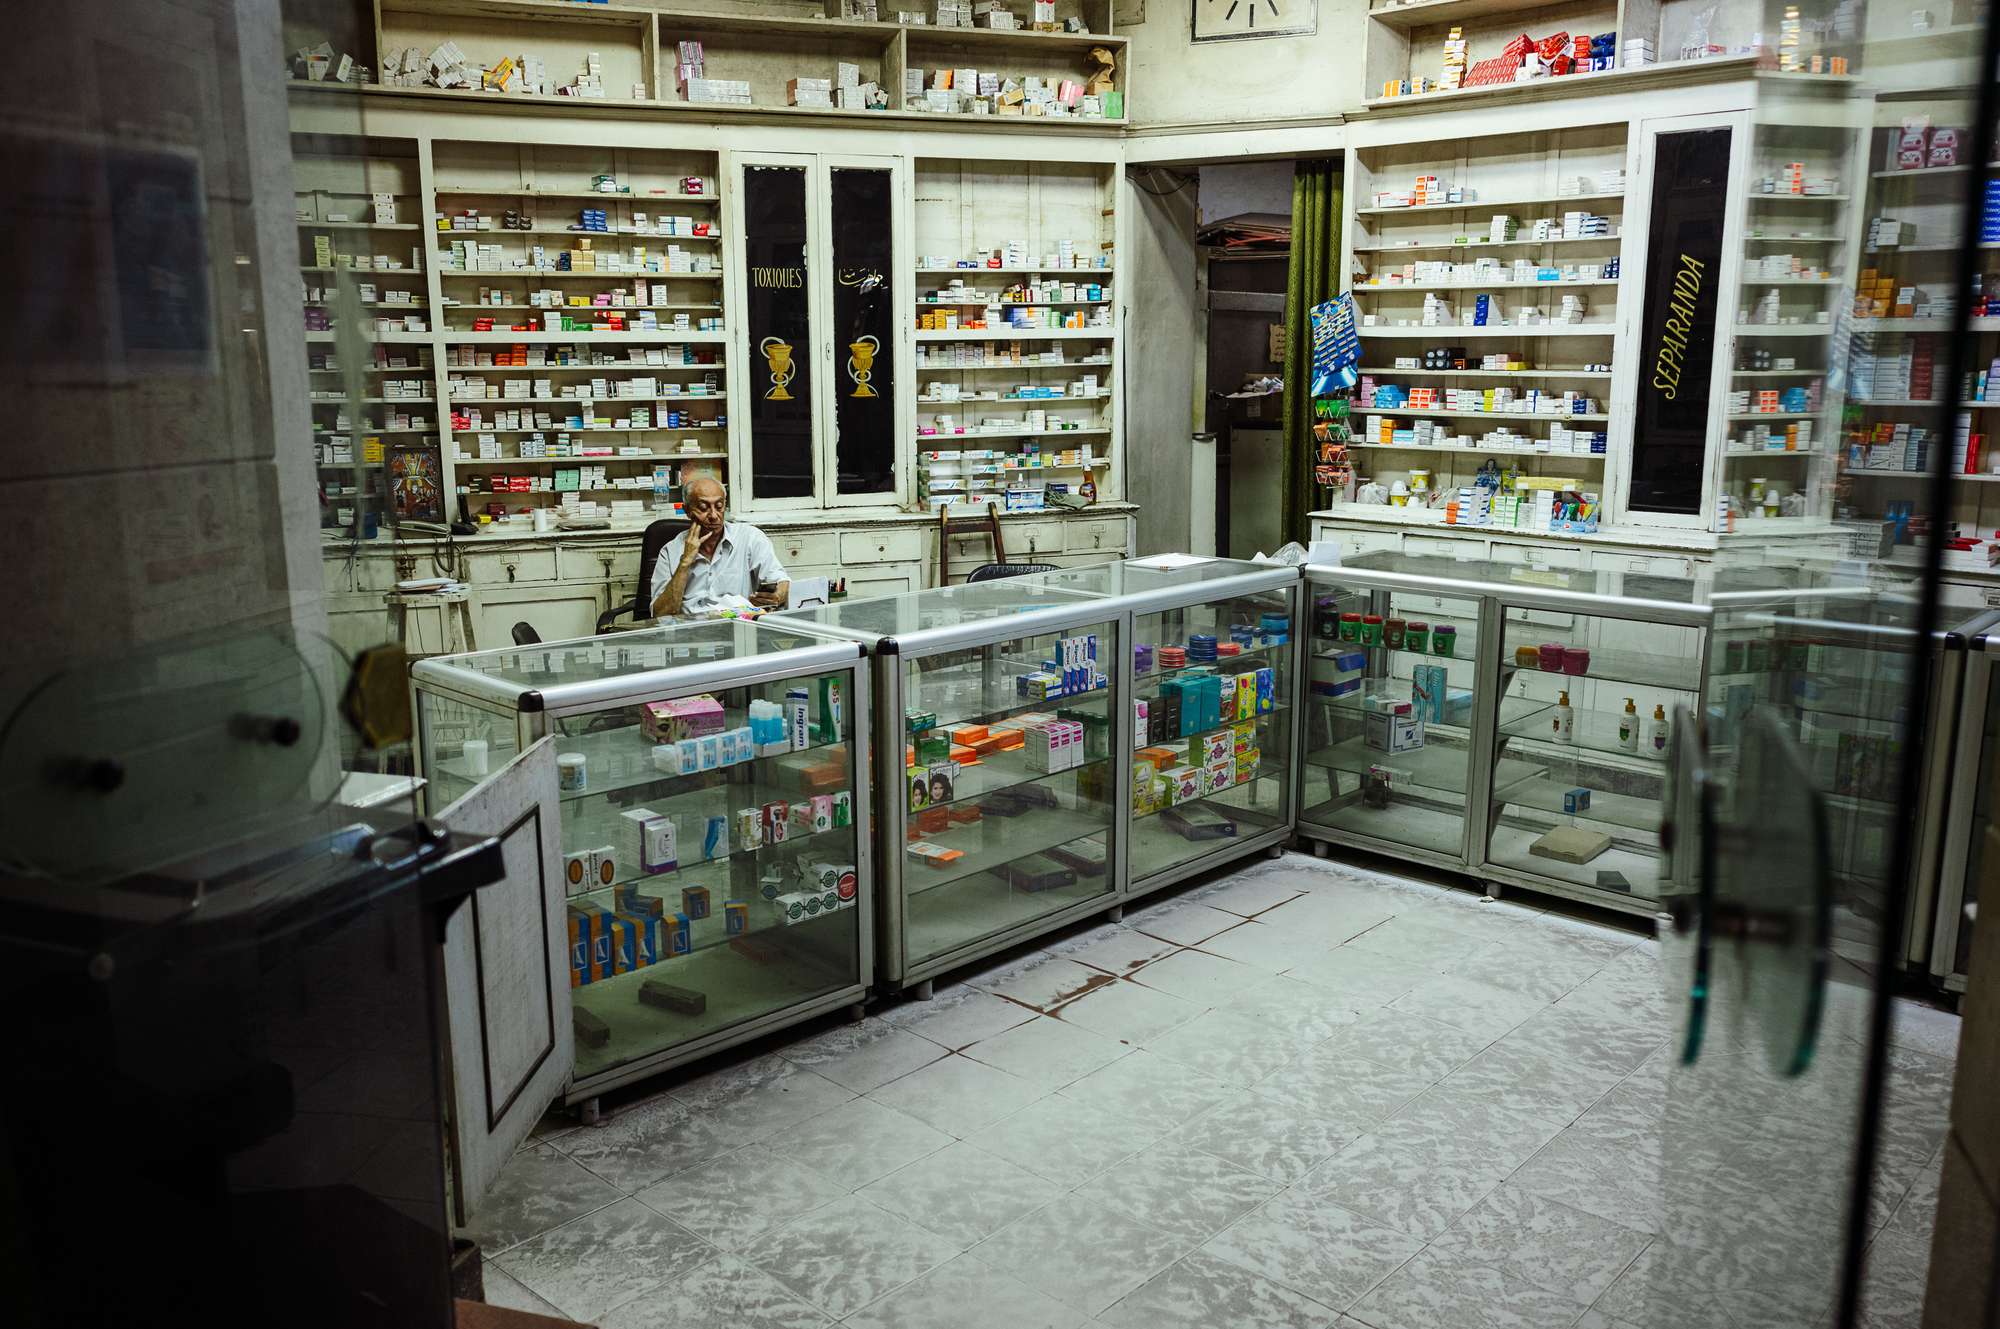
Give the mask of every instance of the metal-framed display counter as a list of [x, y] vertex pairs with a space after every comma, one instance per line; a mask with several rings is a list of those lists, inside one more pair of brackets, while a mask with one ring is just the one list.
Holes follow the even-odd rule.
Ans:
[[[1129, 673], [1132, 730], [1123, 896], [1133, 899], [1259, 850], [1276, 853], [1291, 836], [1296, 822], [1303, 586], [1296, 568], [1234, 560], [1169, 558], [1041, 574], [1034, 580], [1114, 598], [1134, 647], [1119, 659]], [[1250, 678], [1215, 715], [1189, 719], [1186, 680], [1204, 673]], [[1167, 776], [1177, 755], [1194, 774], [1193, 794]], [[1145, 705], [1147, 733], [1138, 732], [1140, 703]], [[1259, 677], [1268, 670], [1268, 690]]]
[[[864, 642], [872, 653], [880, 719], [876, 758], [879, 787], [904, 793], [884, 801], [878, 829], [881, 897], [880, 978], [925, 996], [935, 976], [1100, 911], [1116, 918], [1126, 900], [1244, 854], [1277, 848], [1292, 834], [1295, 728], [1297, 571], [1224, 560], [1200, 560], [1159, 569], [1114, 563], [834, 605], [774, 620]], [[1232, 674], [1262, 655], [1258, 668], [1268, 668], [1264, 710], [1252, 716], [1250, 745], [1239, 755], [1233, 714], [1206, 724], [1200, 686], [1179, 684], [1204, 673]], [[1229, 745], [1227, 785], [1218, 759], [1206, 785], [1177, 765], [1169, 804], [1156, 806], [1154, 780], [1135, 797], [1135, 765], [1154, 770], [1168, 752], [1186, 753], [1216, 734]], [[1134, 698], [1157, 698], [1184, 693], [1173, 731], [1139, 733]], [[1042, 732], [1016, 740], [1022, 724], [1037, 715], [1068, 722], [1076, 741], [1066, 755], [1049, 756]], [[1189, 637], [1215, 637], [1169, 669], [1160, 668], [1163, 644], [1185, 652]], [[1162, 852], [1153, 844], [1170, 820], [1183, 824], [1181, 852]], [[1232, 794], [1240, 757], [1249, 757], [1244, 792]], [[1081, 671], [1065, 684], [1043, 665]], [[1239, 625], [1230, 616], [1254, 608], [1258, 617]], [[1228, 629], [1248, 628], [1249, 649]]]
[[1548, 570], [1511, 564], [1372, 553], [1338, 567], [1306, 568], [1310, 636], [1298, 831], [1322, 850], [1331, 841], [1627, 911], [1651, 915], [1671, 885], [1660, 833], [1668, 792], [1671, 719], [1678, 707], [1700, 715], [1707, 694], [1709, 610], [1695, 581], [1621, 573]]
[[580, 920], [617, 938], [605, 956], [572, 955], [571, 996], [577, 1063], [563, 1101], [573, 1103], [845, 1005], [858, 1011], [875, 971], [869, 766], [870, 695], [859, 647], [767, 623], [717, 621], [422, 660], [412, 669], [419, 756], [433, 813], [454, 801], [535, 741], [553, 735], [558, 753], [560, 815], [572, 942]]

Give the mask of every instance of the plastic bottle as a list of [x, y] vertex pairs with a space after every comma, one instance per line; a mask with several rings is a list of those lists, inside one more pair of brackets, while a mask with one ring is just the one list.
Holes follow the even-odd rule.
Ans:
[[1634, 700], [1628, 696], [1625, 700], [1624, 711], [1620, 716], [1617, 733], [1618, 746], [1625, 752], [1637, 752], [1641, 719], [1637, 712]]
[[1574, 743], [1574, 713], [1571, 706], [1568, 691], [1560, 692], [1559, 700], [1553, 712], [1552, 729], [1553, 741], [1565, 744]]
[[1644, 746], [1647, 754], [1656, 759], [1664, 759], [1667, 753], [1670, 737], [1670, 724], [1665, 714], [1663, 705], [1656, 705], [1653, 717], [1648, 723]]

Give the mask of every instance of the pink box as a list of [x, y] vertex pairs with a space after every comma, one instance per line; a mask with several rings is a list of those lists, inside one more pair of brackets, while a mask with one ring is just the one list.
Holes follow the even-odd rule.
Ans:
[[642, 708], [642, 731], [656, 741], [678, 741], [722, 732], [726, 722], [723, 707], [714, 697], [704, 695], [695, 697], [643, 703]]

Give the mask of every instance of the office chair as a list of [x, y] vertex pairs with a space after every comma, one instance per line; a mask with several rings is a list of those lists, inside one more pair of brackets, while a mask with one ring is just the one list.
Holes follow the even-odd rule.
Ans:
[[518, 646], [529, 646], [541, 643], [541, 639], [535, 628], [530, 624], [524, 621], [518, 621], [512, 626], [511, 635], [513, 643]]
[[597, 633], [602, 634], [610, 631], [617, 620], [624, 616], [643, 621], [652, 617], [650, 599], [655, 566], [662, 552], [670, 541], [690, 524], [685, 518], [663, 518], [650, 523], [643, 533], [638, 578], [632, 602], [612, 608], [599, 616], [596, 625]]
[[976, 568], [966, 578], [966, 584], [1041, 573], [1055, 570], [1055, 565], [1039, 563], [1011, 564], [1007, 563], [989, 563]]

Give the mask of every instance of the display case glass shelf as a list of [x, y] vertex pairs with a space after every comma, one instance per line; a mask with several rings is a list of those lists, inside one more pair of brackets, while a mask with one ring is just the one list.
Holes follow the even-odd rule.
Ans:
[[[1301, 832], [1630, 910], [1650, 911], [1669, 884], [1660, 839], [1676, 707], [1699, 714], [1709, 685], [1703, 650], [1710, 613], [1704, 587], [1692, 581], [1621, 573], [1549, 570], [1509, 564], [1371, 554], [1339, 567], [1307, 570], [1313, 618]], [[1438, 627], [1450, 628], [1451, 648], [1440, 658]]]
[[423, 768], [434, 807], [449, 804], [529, 744], [547, 735], [556, 743], [576, 1054], [570, 1102], [862, 997], [872, 968], [872, 925], [867, 683], [858, 647], [765, 624], [715, 622], [420, 661], [413, 669]]

